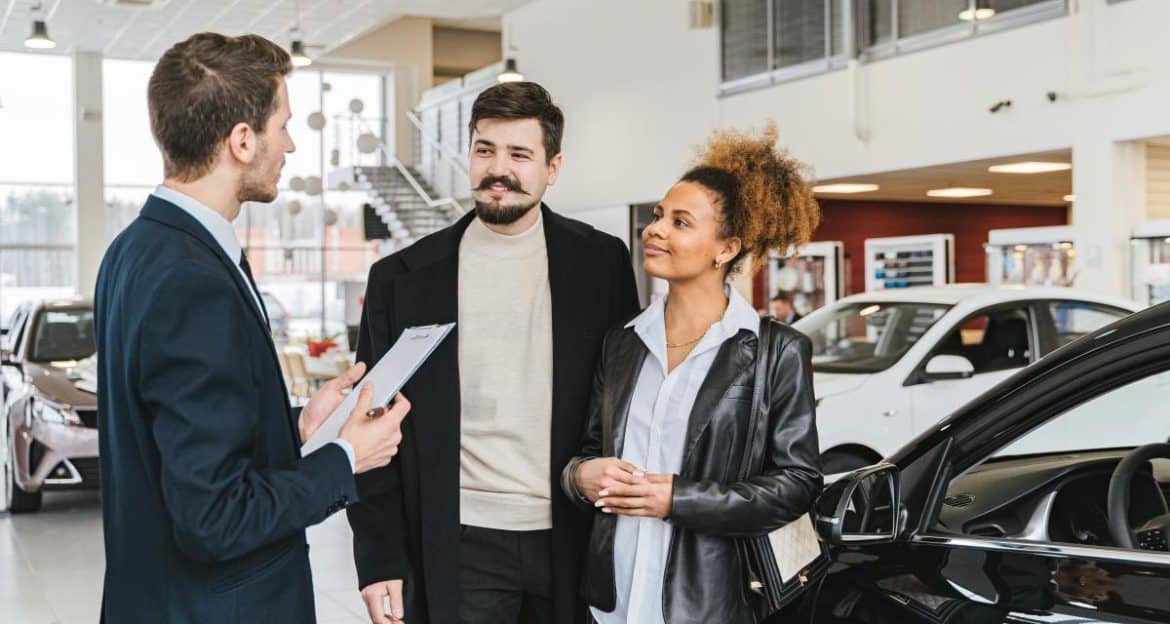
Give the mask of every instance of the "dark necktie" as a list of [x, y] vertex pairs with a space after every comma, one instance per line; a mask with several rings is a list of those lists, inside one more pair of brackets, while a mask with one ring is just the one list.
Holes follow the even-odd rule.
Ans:
[[260, 308], [264, 316], [265, 321], [268, 322], [269, 317], [258, 287], [255, 281], [245, 252], [241, 250], [241, 259], [239, 264], [249, 283], [260, 305]]

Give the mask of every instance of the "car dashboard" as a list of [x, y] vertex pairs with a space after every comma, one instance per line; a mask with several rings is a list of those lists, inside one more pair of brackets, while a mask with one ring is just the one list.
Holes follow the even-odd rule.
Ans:
[[[937, 526], [945, 532], [976, 536], [1099, 546], [1115, 546], [1108, 529], [1107, 494], [1112, 472], [1130, 449], [1036, 456], [1008, 457], [987, 462], [953, 481], [944, 499]], [[1170, 495], [1170, 461], [1157, 461], [1154, 469], [1140, 470], [1133, 480], [1129, 516], [1131, 526], [1138, 526], [1152, 518], [1167, 513], [1167, 499]]]

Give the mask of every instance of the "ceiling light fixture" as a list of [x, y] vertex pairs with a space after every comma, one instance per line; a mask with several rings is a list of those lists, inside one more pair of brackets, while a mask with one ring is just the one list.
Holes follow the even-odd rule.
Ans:
[[1064, 171], [1072, 170], [1072, 163], [1064, 162], [1029, 161], [1020, 162], [989, 166], [988, 171], [996, 173], [1027, 174], [1033, 174]]
[[306, 67], [312, 65], [312, 59], [307, 56], [304, 43], [300, 40], [293, 39], [291, 43], [290, 50], [291, 61], [294, 66], [300, 68]]
[[993, 194], [992, 189], [971, 187], [951, 187], [947, 188], [928, 190], [927, 195], [931, 197], [950, 198], [966, 198], [986, 196]]
[[814, 193], [838, 194], [849, 194], [870, 192], [879, 190], [879, 185], [870, 183], [834, 183], [830, 184], [818, 185], [813, 187]]
[[32, 7], [31, 12], [38, 19], [34, 19], [30, 35], [24, 41], [25, 48], [42, 50], [47, 49], [52, 49], [56, 47], [56, 42], [49, 36], [46, 22], [42, 13], [43, 7], [39, 2]]
[[497, 77], [498, 82], [502, 83], [511, 82], [519, 82], [524, 80], [526, 78], [518, 71], [516, 61], [512, 57], [505, 60], [505, 68]]

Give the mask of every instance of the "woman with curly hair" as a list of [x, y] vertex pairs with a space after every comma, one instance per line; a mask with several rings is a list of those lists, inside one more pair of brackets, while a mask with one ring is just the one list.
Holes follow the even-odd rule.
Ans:
[[[583, 447], [562, 473], [562, 486], [568, 496], [596, 513], [586, 559], [583, 591], [597, 623], [680, 624], [694, 622], [749, 623], [757, 621], [747, 574], [734, 538], [768, 533], [808, 512], [822, 485], [815, 421], [809, 339], [790, 328], [760, 316], [727, 281], [747, 261], [758, 265], [771, 249], [806, 244], [819, 221], [819, 209], [801, 173], [803, 165], [776, 148], [777, 130], [771, 123], [756, 135], [721, 131], [703, 149], [695, 166], [684, 174], [654, 209], [654, 218], [643, 234], [645, 272], [669, 281], [669, 293], [623, 327], [612, 330], [606, 338], [595, 381]], [[756, 356], [764, 323], [770, 323], [766, 426], [749, 433]], [[740, 479], [740, 464], [749, 443], [763, 454], [762, 468]]]

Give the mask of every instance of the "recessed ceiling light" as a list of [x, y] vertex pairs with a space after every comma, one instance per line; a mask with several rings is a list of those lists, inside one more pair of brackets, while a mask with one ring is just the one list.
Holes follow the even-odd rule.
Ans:
[[870, 192], [875, 191], [879, 189], [879, 185], [868, 183], [836, 183], [814, 186], [813, 189], [814, 193], [824, 193], [847, 194]]
[[1072, 166], [1069, 162], [1052, 162], [1026, 161], [1014, 163], [990, 166], [989, 172], [1001, 173], [1032, 174], [1071, 170]]
[[1075, 194], [1069, 194], [1063, 196], [1063, 200], [1066, 202], [1074, 202], [1075, 200]]
[[948, 188], [928, 190], [927, 195], [932, 197], [955, 198], [965, 198], [987, 196], [993, 193], [992, 189], [967, 187], [952, 187]]
[[995, 15], [996, 11], [991, 8], [979, 8], [972, 11], [971, 9], [967, 9], [960, 12], [959, 19], [963, 21], [979, 21], [989, 19]]

